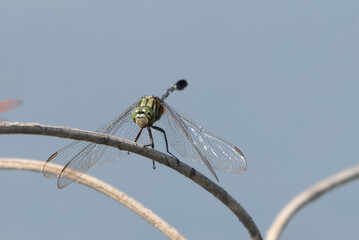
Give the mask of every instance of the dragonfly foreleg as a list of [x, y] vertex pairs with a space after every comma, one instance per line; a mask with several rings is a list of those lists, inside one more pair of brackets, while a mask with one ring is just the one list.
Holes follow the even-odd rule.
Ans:
[[143, 128], [141, 128], [136, 136], [134, 140], [134, 142], [138, 142], [137, 141], [140, 136], [142, 132]]
[[[134, 142], [138, 142], [137, 141], [139, 138], [142, 132], [143, 128], [141, 128], [136, 136], [134, 140]], [[130, 154], [130, 152], [127, 153]]]

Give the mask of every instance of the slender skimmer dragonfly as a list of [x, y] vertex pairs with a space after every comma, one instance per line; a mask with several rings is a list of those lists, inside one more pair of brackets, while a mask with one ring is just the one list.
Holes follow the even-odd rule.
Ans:
[[[120, 115], [107, 124], [97, 130], [97, 132], [128, 139], [136, 142], [145, 143], [149, 146], [154, 147], [154, 143], [151, 129], [161, 132], [164, 136], [167, 152], [174, 156], [169, 152], [168, 143], [182, 156], [195, 162], [205, 164], [213, 176], [219, 180], [213, 168], [234, 173], [241, 173], [245, 172], [247, 167], [245, 158], [242, 152], [236, 147], [224, 139], [209, 131], [180, 113], [163, 101], [175, 90], [183, 90], [188, 84], [186, 80], [179, 80], [166, 91], [161, 98], [154, 96], [144, 96], [129, 107]], [[74, 141], [53, 154], [46, 162], [43, 169], [43, 173], [46, 177], [53, 178], [58, 178], [57, 184], [58, 188], [64, 188], [75, 180], [65, 177], [76, 172], [78, 178], [85, 172], [91, 168], [105, 165], [128, 155], [128, 151], [122, 151], [118, 149], [99, 144], [91, 143], [84, 141]], [[54, 164], [60, 164], [63, 168], [59, 175], [50, 174], [48, 170], [54, 167]], [[142, 131], [147, 129], [147, 134]]]

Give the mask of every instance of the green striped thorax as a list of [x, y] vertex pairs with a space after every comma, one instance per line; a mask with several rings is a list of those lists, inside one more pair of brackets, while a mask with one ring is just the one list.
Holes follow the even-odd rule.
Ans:
[[152, 96], [146, 96], [141, 98], [139, 106], [134, 109], [132, 113], [132, 120], [141, 128], [147, 127], [152, 125], [155, 121], [159, 120], [164, 113], [165, 112], [165, 108], [161, 105], [157, 98]]

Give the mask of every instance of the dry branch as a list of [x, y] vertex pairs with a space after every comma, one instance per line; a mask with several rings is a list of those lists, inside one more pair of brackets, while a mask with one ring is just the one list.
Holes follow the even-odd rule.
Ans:
[[279, 238], [285, 227], [293, 216], [297, 212], [304, 206], [312, 201], [316, 200], [323, 195], [333, 190], [342, 185], [358, 178], [359, 178], [359, 166], [356, 166], [340, 172], [316, 184], [304, 191], [298, 195], [291, 201], [286, 205], [278, 215], [273, 223], [267, 232], [266, 239], [269, 240], [275, 240]]
[[76, 140], [82, 140], [105, 145], [117, 148], [121, 150], [129, 151], [146, 157], [159, 163], [169, 167], [187, 177], [209, 192], [227, 206], [237, 217], [242, 223], [247, 230], [252, 240], [253, 239], [262, 239], [260, 232], [252, 219], [241, 205], [230, 195], [222, 188], [212, 181], [191, 167], [183, 163], [178, 161], [172, 157], [156, 150], [149, 148], [144, 148], [143, 145], [119, 138], [103, 134], [64, 127], [51, 126], [29, 123], [18, 123], [2, 122], [0, 125], [0, 134], [32, 134], [54, 136], [73, 139]]
[[[171, 239], [178, 240], [184, 240], [185, 238], [174, 228], [154, 213], [149, 209], [145, 207], [140, 203], [126, 194], [106, 183], [96, 178], [90, 176], [84, 173], [79, 179], [73, 179], [84, 185], [108, 196], [112, 198], [125, 206], [137, 214], [159, 230]], [[44, 162], [33, 160], [24, 159], [4, 158], [0, 158], [0, 169], [17, 170], [24, 170], [31, 171], [42, 172], [43, 168]], [[51, 168], [51, 174], [59, 174], [63, 167], [58, 165], [58, 168]]]

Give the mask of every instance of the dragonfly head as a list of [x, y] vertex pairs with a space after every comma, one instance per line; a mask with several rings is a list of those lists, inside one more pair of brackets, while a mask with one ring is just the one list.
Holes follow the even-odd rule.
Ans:
[[154, 122], [155, 118], [153, 111], [150, 107], [146, 106], [142, 107], [137, 107], [133, 110], [132, 115], [132, 119], [138, 126], [142, 128], [146, 127], [150, 125]]

